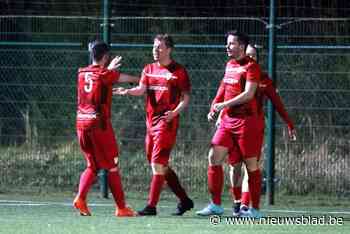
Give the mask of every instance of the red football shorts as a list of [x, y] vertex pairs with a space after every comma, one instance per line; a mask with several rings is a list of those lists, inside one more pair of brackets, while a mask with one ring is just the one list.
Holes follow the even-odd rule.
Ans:
[[177, 130], [178, 126], [177, 121], [173, 121], [170, 123], [166, 123], [165, 120], [161, 120], [158, 124], [154, 126], [147, 129], [145, 140], [145, 149], [147, 158], [150, 163], [154, 163], [161, 164], [165, 166], [168, 165], [169, 160], [171, 151], [176, 141]]
[[87, 162], [87, 166], [93, 169], [93, 170], [106, 169], [108, 170], [116, 166], [118, 154], [118, 147], [113, 129], [110, 121], [109, 120], [105, 129], [96, 128], [88, 129], [77, 129], [78, 141], [81, 149]]
[[234, 166], [234, 165], [239, 163], [242, 162], [243, 158], [239, 148], [237, 144], [234, 143], [232, 147], [229, 149], [227, 161], [228, 164]]
[[[257, 155], [257, 159], [260, 160], [261, 156], [262, 148], [264, 140], [264, 129], [265, 125], [264, 120], [264, 114], [263, 114], [259, 116], [257, 120], [257, 127], [256, 132], [257, 130], [256, 142], [257, 146], [260, 150], [259, 149], [259, 154]], [[240, 148], [236, 142], [234, 142], [233, 146], [229, 149], [227, 163], [231, 165], [234, 165], [241, 162], [243, 159], [242, 152], [241, 154]]]
[[226, 116], [224, 116], [221, 121], [220, 125], [213, 136], [211, 144], [223, 146], [229, 149], [229, 153], [232, 154], [230, 161], [237, 163], [241, 161], [245, 158], [257, 157], [261, 154], [261, 150], [263, 135], [260, 129], [261, 129], [259, 121], [257, 116], [249, 116], [241, 118], [233, 118]]

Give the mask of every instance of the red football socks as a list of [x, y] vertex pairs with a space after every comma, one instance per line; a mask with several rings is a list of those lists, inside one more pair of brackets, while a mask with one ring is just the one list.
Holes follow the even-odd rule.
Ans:
[[237, 201], [241, 200], [242, 194], [242, 187], [240, 186], [238, 187], [231, 187], [230, 190], [231, 196], [233, 201]]
[[260, 169], [259, 169], [252, 172], [249, 172], [248, 170], [248, 175], [249, 177], [248, 182], [250, 195], [251, 197], [252, 207], [256, 209], [259, 209], [260, 199], [261, 193], [262, 177]]
[[177, 175], [169, 166], [168, 168], [164, 176], [165, 176], [165, 179], [169, 187], [176, 196], [182, 201], [184, 201], [187, 197], [187, 195], [184, 189], [181, 185]]
[[161, 191], [165, 180], [165, 176], [164, 175], [156, 174], [157, 175], [153, 175], [152, 179], [151, 184], [149, 195], [148, 205], [155, 208], [159, 200]]
[[111, 190], [111, 192], [116, 203], [119, 209], [121, 209], [125, 208], [125, 197], [123, 189], [120, 175], [118, 170], [116, 171], [109, 171], [108, 174], [108, 183]]
[[218, 166], [209, 166], [208, 169], [208, 189], [212, 196], [212, 202], [217, 205], [221, 205], [221, 196], [223, 188], [224, 178], [223, 171], [223, 167], [220, 165], [216, 165]]
[[248, 192], [244, 192], [242, 193], [241, 204], [246, 206], [249, 207], [250, 199], [250, 193]]
[[96, 177], [96, 175], [92, 169], [90, 168], [86, 168], [84, 172], [82, 173], [80, 177], [79, 188], [78, 196], [85, 201], [89, 190], [94, 182]]

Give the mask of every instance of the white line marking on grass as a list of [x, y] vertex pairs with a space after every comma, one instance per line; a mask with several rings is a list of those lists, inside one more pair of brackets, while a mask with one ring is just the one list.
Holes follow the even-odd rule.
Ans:
[[[63, 206], [72, 207], [72, 203], [68, 202], [41, 202], [31, 201], [11, 200], [0, 200], [0, 206]], [[337, 211], [320, 211], [310, 210], [312, 211], [304, 210], [296, 210], [268, 209], [262, 209], [263, 212], [272, 213], [287, 213], [308, 214], [323, 214], [350, 215], [350, 211], [341, 210]], [[89, 206], [94, 207], [109, 207], [114, 206], [113, 202], [109, 203], [89, 203]], [[171, 206], [160, 206], [158, 207], [165, 208], [174, 208]], [[224, 209], [227, 211], [231, 211], [231, 209]]]
[[350, 211], [315, 211], [297, 210], [277, 210], [271, 209], [273, 210], [267, 209], [262, 209], [263, 212], [278, 213], [300, 213], [317, 214], [346, 214], [350, 215]]
[[[0, 200], [0, 206], [72, 206], [72, 203], [64, 202], [45, 202], [27, 201], [9, 200]], [[113, 206], [113, 204], [103, 203], [89, 203], [89, 206], [98, 207], [104, 207]]]
[[35, 203], [31, 204], [21, 203], [22, 204], [10, 203], [2, 203], [4, 204], [0, 204], [0, 206], [20, 206], [18, 207], [25, 206], [47, 206], [47, 204], [33, 204]]

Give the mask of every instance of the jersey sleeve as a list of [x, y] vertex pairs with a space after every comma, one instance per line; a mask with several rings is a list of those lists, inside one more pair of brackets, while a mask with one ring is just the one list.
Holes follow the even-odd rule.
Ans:
[[253, 63], [253, 62], [248, 65], [247, 70], [246, 80], [254, 83], [258, 83], [260, 81], [261, 77], [261, 70], [260, 66], [256, 63]]
[[179, 88], [182, 92], [190, 92], [191, 90], [191, 84], [188, 73], [187, 73], [186, 69], [182, 69], [181, 75], [180, 75], [178, 84]]
[[261, 74], [261, 79], [259, 83], [259, 85], [260, 85], [264, 87], [268, 87], [272, 85], [273, 87], [273, 82], [269, 77], [267, 73], [263, 72]]
[[223, 81], [221, 81], [219, 88], [215, 97], [213, 101], [212, 102], [210, 110], [210, 112], [214, 111], [214, 104], [224, 101], [225, 89], [225, 85]]
[[273, 86], [272, 82], [267, 85], [264, 90], [264, 94], [269, 98], [276, 110], [284, 121], [288, 126], [289, 128], [294, 129], [294, 125], [287, 112], [281, 98], [278, 94], [275, 87]]
[[145, 74], [147, 74], [149, 69], [148, 70], [148, 66], [145, 66], [141, 74], [141, 78], [139, 82], [139, 84], [146, 85], [144, 86], [148, 86], [148, 76]]
[[105, 75], [106, 79], [104, 79], [104, 83], [108, 85], [112, 85], [118, 82], [120, 76], [120, 72], [118, 71], [113, 70], [110, 70], [106, 71], [104, 75]]

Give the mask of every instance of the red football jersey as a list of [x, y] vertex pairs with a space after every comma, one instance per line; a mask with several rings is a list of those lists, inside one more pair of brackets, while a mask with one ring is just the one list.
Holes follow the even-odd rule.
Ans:
[[147, 64], [143, 70], [141, 78], [140, 83], [147, 86], [146, 108], [147, 116], [147, 122], [150, 123], [157, 120], [164, 115], [165, 112], [176, 108], [180, 101], [181, 93], [184, 92], [190, 92], [191, 88], [191, 84], [186, 69], [181, 65], [173, 61], [172, 63], [167, 66], [162, 66], [157, 63]]
[[[221, 82], [219, 89], [215, 98], [212, 104], [212, 109], [214, 104], [219, 102], [226, 101], [232, 99], [237, 96], [244, 91], [246, 81], [254, 82], [259, 83], [261, 76], [261, 71], [260, 67], [254, 60], [249, 57], [246, 57], [238, 61], [233, 59], [227, 62], [225, 72], [224, 78]], [[242, 115], [250, 115], [253, 113], [257, 113], [257, 107], [256, 98], [254, 98], [246, 103], [239, 105], [230, 107], [224, 109], [224, 114], [228, 114], [229, 116]]]
[[261, 74], [261, 79], [258, 86], [256, 93], [257, 107], [258, 113], [261, 114], [263, 113], [264, 103], [267, 96], [266, 95], [267, 90], [270, 89], [273, 84], [272, 80], [268, 77], [267, 73], [263, 72]]
[[267, 73], [263, 72], [261, 78], [256, 94], [257, 103], [258, 109], [258, 113], [263, 116], [265, 98], [266, 99], [267, 97], [272, 103], [274, 107], [281, 117], [289, 127], [293, 129], [294, 127], [292, 120], [290, 119], [288, 114], [285, 108], [282, 100], [278, 94], [276, 89], [274, 85], [273, 86], [273, 81], [269, 78]]
[[111, 119], [111, 111], [112, 89], [113, 84], [118, 81], [120, 73], [116, 71], [112, 71], [105, 68], [103, 68], [98, 65], [91, 65], [84, 68], [80, 68], [78, 72], [77, 97], [77, 116], [76, 120], [77, 128], [79, 128], [104, 127], [107, 120]]

